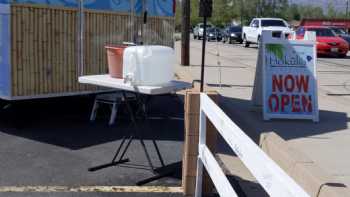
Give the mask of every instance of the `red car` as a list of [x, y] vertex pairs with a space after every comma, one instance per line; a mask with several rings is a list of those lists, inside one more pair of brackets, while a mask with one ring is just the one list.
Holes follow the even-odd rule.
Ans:
[[296, 34], [296, 38], [299, 39], [303, 39], [306, 31], [312, 31], [316, 32], [317, 48], [317, 54], [320, 55], [335, 55], [339, 57], [346, 57], [349, 50], [349, 44], [343, 39], [335, 34], [331, 29], [327, 27], [317, 26], [302, 26], [297, 29]]

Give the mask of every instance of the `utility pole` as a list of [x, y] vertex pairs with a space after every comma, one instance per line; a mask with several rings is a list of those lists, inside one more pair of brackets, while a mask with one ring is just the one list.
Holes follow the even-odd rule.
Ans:
[[183, 0], [181, 1], [182, 5], [182, 23], [181, 28], [182, 32], [181, 37], [181, 65], [188, 66], [190, 65], [190, 17], [191, 7], [190, 0]]

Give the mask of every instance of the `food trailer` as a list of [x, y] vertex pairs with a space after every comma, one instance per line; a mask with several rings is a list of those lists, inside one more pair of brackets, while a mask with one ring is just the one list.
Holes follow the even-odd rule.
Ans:
[[[105, 45], [117, 45], [126, 42], [138, 43], [141, 38], [143, 43], [169, 46], [173, 47], [175, 0], [130, 0], [126, 1], [114, 0], [0, 0], [0, 99], [9, 100], [18, 100], [54, 97], [93, 93], [104, 90], [92, 86], [79, 84], [78, 76], [107, 73], [107, 59]], [[143, 16], [146, 10], [148, 16], [147, 25], [143, 25]]]

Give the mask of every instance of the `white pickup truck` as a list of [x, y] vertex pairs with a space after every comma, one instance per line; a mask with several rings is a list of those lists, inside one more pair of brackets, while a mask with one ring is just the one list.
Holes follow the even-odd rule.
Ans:
[[259, 44], [260, 39], [262, 31], [265, 30], [270, 30], [274, 32], [274, 35], [280, 37], [282, 33], [286, 36], [288, 37], [293, 32], [289, 27], [288, 23], [284, 20], [279, 18], [254, 18], [251, 22], [249, 26], [244, 26], [242, 32], [242, 37], [243, 43], [245, 47], [249, 47], [251, 43], [255, 43]]

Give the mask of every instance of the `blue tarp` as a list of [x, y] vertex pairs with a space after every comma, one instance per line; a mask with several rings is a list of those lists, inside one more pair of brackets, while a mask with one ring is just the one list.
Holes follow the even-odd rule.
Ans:
[[[130, 12], [131, 10], [130, 0], [84, 0], [84, 7], [88, 9], [108, 10], [112, 11], [125, 12]], [[174, 0], [147, 0], [147, 9], [150, 16], [174, 16], [173, 10], [173, 6]], [[78, 5], [78, 0], [0, 0], [0, 3], [24, 3], [43, 4], [56, 6], [77, 7]], [[142, 7], [142, 0], [135, 0], [135, 9], [136, 13], [140, 14]]]
[[10, 9], [8, 5], [0, 4], [0, 97], [5, 98], [10, 96], [10, 78], [11, 74], [10, 67], [10, 40]]

